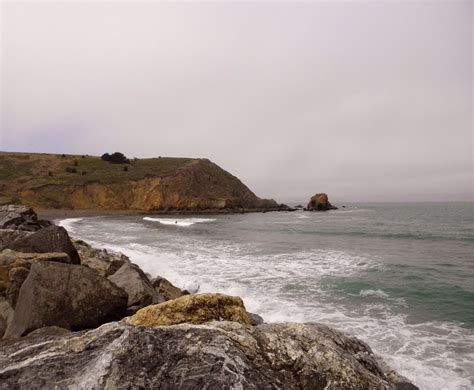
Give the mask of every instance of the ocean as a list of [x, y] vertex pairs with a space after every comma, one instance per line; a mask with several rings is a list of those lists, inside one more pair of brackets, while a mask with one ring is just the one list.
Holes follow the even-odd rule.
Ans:
[[260, 314], [267, 322], [295, 321], [324, 323], [364, 340], [395, 369], [410, 379], [422, 389], [474, 389], [474, 203], [380, 203], [376, 204], [346, 204], [346, 208], [327, 212], [282, 212], [224, 215], [178, 216], [132, 215], [123, 216], [111, 215], [66, 219], [59, 222], [68, 229], [72, 237], [83, 239], [96, 246], [123, 252], [152, 276], [161, 275], [179, 287], [202, 292], [219, 292], [242, 296], [248, 311]]

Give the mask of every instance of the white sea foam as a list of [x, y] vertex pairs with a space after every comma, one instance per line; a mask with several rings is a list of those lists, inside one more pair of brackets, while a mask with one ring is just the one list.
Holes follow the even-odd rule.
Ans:
[[368, 289], [369, 290], [361, 290], [359, 293], [360, 296], [365, 297], [373, 297], [385, 299], [389, 299], [390, 297], [388, 294], [381, 290], [380, 289], [376, 290], [372, 290]]
[[173, 218], [161, 218], [147, 217], [142, 218], [147, 221], [158, 222], [161, 224], [166, 225], [174, 225], [183, 227], [187, 227], [193, 225], [197, 223], [207, 223], [215, 221], [215, 219], [209, 218], [184, 218], [186, 219], [181, 218], [177, 219]]
[[68, 219], [64, 219], [57, 222], [57, 225], [64, 227], [69, 233], [75, 233], [75, 226], [74, 228], [75, 223], [76, 223], [83, 220], [83, 218], [66, 218]]
[[[474, 350], [474, 333], [451, 322], [427, 322], [415, 324], [409, 322], [404, 314], [393, 311], [393, 301], [398, 299], [381, 290], [362, 289], [358, 295], [368, 299], [357, 308], [348, 309], [343, 302], [336, 301], [320, 283], [326, 278], [339, 278], [367, 273], [384, 266], [373, 258], [335, 250], [309, 250], [292, 253], [254, 254], [246, 244], [223, 241], [218, 242], [199, 237], [186, 237], [186, 241], [180, 240], [179, 244], [165, 241], [158, 246], [135, 242], [109, 241], [115, 236], [93, 234], [98, 231], [95, 226], [86, 237], [81, 234], [86, 224], [74, 225], [82, 219], [65, 220], [67, 228], [76, 235], [98, 246], [123, 252], [150, 274], [164, 276], [180, 288], [200, 287], [200, 292], [221, 292], [242, 297], [248, 310], [262, 315], [267, 322], [301, 322], [314, 321], [326, 323], [364, 340], [395, 369], [412, 380], [422, 389], [435, 390], [441, 389], [466, 390], [474, 388]], [[162, 218], [155, 218], [161, 223]]]
[[302, 219], [306, 219], [311, 218], [307, 215], [301, 214], [302, 215], [297, 215], [297, 217], [295, 218]]

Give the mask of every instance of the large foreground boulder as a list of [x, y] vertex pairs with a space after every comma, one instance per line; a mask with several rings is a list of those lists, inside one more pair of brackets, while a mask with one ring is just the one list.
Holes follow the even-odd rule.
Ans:
[[38, 220], [37, 215], [31, 207], [20, 205], [4, 205], [0, 207], [0, 229], [8, 229], [28, 231], [36, 231], [52, 225], [51, 221], [42, 220]]
[[7, 247], [10, 249], [21, 252], [37, 253], [56, 252], [64, 252], [70, 257], [73, 264], [80, 264], [80, 258], [78, 253], [71, 241], [67, 232], [63, 227], [56, 226], [52, 226], [40, 230], [28, 236], [16, 240]]
[[235, 322], [215, 322], [203, 325], [185, 324], [153, 328], [129, 326], [122, 322], [105, 324], [98, 329], [59, 336], [29, 337], [13, 342], [0, 341], [0, 388], [46, 388], [117, 389], [146, 388], [167, 389], [233, 389], [364, 390], [371, 389], [384, 390], [401, 389], [404, 384], [391, 381], [384, 373], [369, 347], [358, 340], [319, 324], [266, 324], [255, 327], [248, 327]]
[[311, 197], [306, 210], [311, 211], [325, 211], [333, 209], [338, 209], [329, 202], [327, 194], [323, 193], [318, 193]]
[[178, 324], [187, 322], [197, 324], [218, 320], [234, 321], [246, 325], [250, 325], [251, 321], [245, 309], [243, 302], [241, 298], [222, 294], [217, 294], [205, 293], [207, 294], [187, 295], [156, 305], [151, 305], [139, 310], [137, 313], [127, 319], [127, 323], [134, 325], [139, 325], [152, 327], [157, 326]]
[[56, 326], [72, 330], [94, 328], [106, 322], [117, 320], [123, 318], [126, 312], [127, 302], [127, 294], [108, 280], [87, 267], [55, 262], [44, 261], [33, 263], [26, 279], [21, 286], [17, 300], [13, 318], [5, 333], [4, 337], [9, 338], [21, 337], [36, 329], [47, 326]]

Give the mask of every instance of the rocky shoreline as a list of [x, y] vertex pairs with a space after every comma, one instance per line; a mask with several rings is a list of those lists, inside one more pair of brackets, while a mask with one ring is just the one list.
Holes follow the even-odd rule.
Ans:
[[195, 291], [182, 291], [164, 278], [149, 276], [122, 254], [95, 248], [82, 241], [72, 241], [66, 230], [47, 221], [41, 221], [33, 210], [24, 206], [1, 206], [0, 211], [0, 338], [0, 388], [106, 388], [229, 389], [234, 388], [255, 389], [274, 388], [299, 389], [417, 389], [414, 385], [391, 369], [362, 341], [321, 324], [301, 323], [266, 324], [260, 316], [246, 312], [244, 303], [240, 298], [219, 294], [200, 294]]

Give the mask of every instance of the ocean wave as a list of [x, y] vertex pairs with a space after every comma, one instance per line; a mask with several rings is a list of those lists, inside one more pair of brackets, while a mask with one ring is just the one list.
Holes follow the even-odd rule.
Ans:
[[[87, 230], [88, 235], [81, 237], [101, 247], [122, 252], [128, 256], [146, 272], [154, 276], [161, 275], [180, 288], [199, 286], [201, 292], [217, 292], [241, 296], [248, 310], [260, 314], [268, 322], [321, 322], [364, 340], [395, 369], [412, 380], [422, 389], [442, 389], [465, 390], [473, 388], [474, 333], [454, 322], [429, 322], [413, 323], [406, 314], [400, 312], [400, 305], [393, 305], [399, 300], [381, 289], [359, 288], [353, 292], [361, 302], [349, 308], [343, 300], [339, 300], [322, 282], [326, 279], [332, 281], [361, 275], [387, 266], [376, 258], [337, 250], [315, 249], [286, 253], [257, 253], [251, 244], [214, 240], [207, 237], [188, 235], [184, 241], [181, 234], [170, 235], [161, 242], [150, 241], [130, 242], [122, 241], [106, 234], [106, 229], [99, 229], [95, 222], [93, 228], [88, 230], [87, 223], [76, 224], [76, 236]], [[167, 221], [176, 222], [174, 218], [151, 218], [156, 222]], [[177, 221], [196, 220], [189, 218]], [[148, 229], [142, 223], [142, 230]], [[77, 221], [69, 221], [73, 226]]]
[[[162, 275], [182, 288], [189, 285], [200, 286], [200, 292], [219, 292], [242, 297], [248, 310], [260, 314], [268, 322], [319, 322], [327, 324], [364, 340], [393, 367], [412, 380], [422, 389], [447, 389], [466, 390], [472, 387], [468, 363], [474, 359], [473, 353], [467, 352], [474, 341], [472, 333], [456, 324], [445, 322], [427, 322], [419, 324], [411, 324], [405, 315], [392, 311], [389, 305], [368, 303], [362, 305], [357, 312], [349, 312], [344, 306], [326, 298], [328, 294], [316, 281], [324, 275], [346, 275], [360, 272], [361, 267], [375, 266], [365, 259], [350, 256], [341, 252], [300, 252], [293, 256], [285, 255], [272, 256], [271, 267], [266, 256], [240, 255], [237, 262], [238, 248], [231, 245], [215, 245], [213, 250], [191, 250], [192, 244], [179, 254], [175, 252], [159, 251], [151, 246], [128, 246], [121, 249], [148, 272]], [[309, 274], [315, 277], [302, 286], [306, 296], [312, 296], [311, 301], [299, 295], [299, 291], [282, 289], [281, 280], [298, 281]], [[397, 300], [381, 290], [368, 290], [361, 290], [361, 296], [371, 297], [389, 301]], [[466, 351], [460, 355], [455, 351]], [[291, 267], [288, 265], [291, 257]]]
[[373, 297], [385, 299], [389, 299], [390, 297], [388, 294], [381, 290], [380, 289], [376, 290], [372, 290], [368, 289], [369, 290], [361, 290], [359, 293], [360, 296], [365, 297]]
[[367, 289], [365, 290], [361, 290], [358, 295], [362, 297], [365, 297], [391, 301], [403, 306], [407, 307], [407, 304], [404, 298], [395, 298], [390, 296], [390, 295], [383, 291], [379, 289], [375, 290], [371, 289]]
[[68, 218], [66, 219], [65, 219], [57, 221], [57, 225], [60, 226], [64, 227], [69, 233], [75, 233], [74, 223], [75, 224], [76, 223], [84, 220], [84, 218]]
[[143, 219], [147, 221], [155, 222], [159, 222], [160, 224], [167, 225], [173, 225], [177, 226], [186, 227], [191, 226], [197, 223], [207, 223], [215, 221], [217, 219], [207, 218], [182, 218], [178, 219], [172, 218], [162, 218], [144, 217]]
[[[406, 232], [402, 233], [392, 232], [362, 231], [344, 231], [328, 230], [326, 231], [322, 230], [316, 232], [320, 235], [339, 236], [357, 237], [380, 238], [399, 240], [420, 240], [443, 241], [451, 241], [474, 242], [474, 237], [471, 235], [456, 234], [448, 235], [442, 235], [432, 234], [420, 231], [421, 232]], [[313, 235], [316, 231], [306, 231], [301, 234], [309, 234]]]

